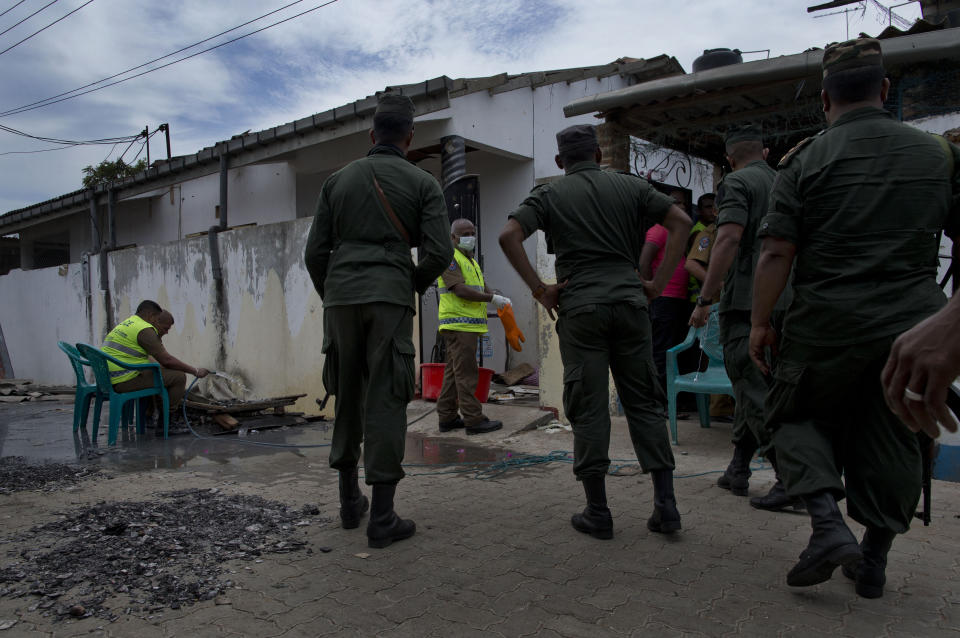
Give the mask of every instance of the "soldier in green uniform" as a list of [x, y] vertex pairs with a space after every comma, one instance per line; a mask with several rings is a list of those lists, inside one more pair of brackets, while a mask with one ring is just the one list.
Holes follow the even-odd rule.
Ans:
[[[351, 163], [324, 181], [305, 250], [305, 263], [324, 306], [323, 382], [328, 392], [336, 397], [336, 417], [329, 465], [339, 471], [342, 527], [356, 528], [369, 503], [359, 488], [357, 467], [363, 442], [365, 481], [372, 486], [373, 498], [367, 532], [370, 547], [383, 547], [414, 534], [414, 521], [400, 519], [392, 510], [396, 484], [404, 475], [401, 465], [405, 448], [406, 408], [414, 393], [414, 359], [416, 352], [412, 339], [415, 292], [423, 293], [452, 259], [452, 248], [447, 233], [447, 215], [443, 194], [436, 180], [404, 158], [412, 140], [414, 105], [409, 98], [394, 94], [382, 95], [373, 119], [372, 148], [365, 157]], [[421, 247], [419, 264], [412, 263], [411, 245]]]
[[[601, 155], [594, 127], [577, 124], [558, 133], [557, 165], [565, 171], [565, 177], [535, 188], [511, 216], [499, 239], [505, 255], [552, 318], [558, 309], [557, 329], [563, 366], [563, 405], [574, 431], [574, 473], [583, 485], [588, 506], [571, 520], [574, 529], [602, 539], [613, 538], [613, 524], [605, 493], [605, 477], [610, 463], [608, 455], [610, 424], [608, 401], [608, 369], [612, 374], [625, 412], [633, 445], [643, 470], [651, 473], [654, 487], [654, 512], [647, 525], [654, 532], [674, 532], [682, 527], [672, 486], [674, 461], [663, 416], [665, 399], [653, 365], [648, 299], [661, 293], [674, 271], [687, 242], [691, 222], [686, 213], [642, 178], [600, 170]], [[639, 279], [637, 269], [646, 226], [661, 222], [670, 232], [664, 262], [652, 281]], [[545, 231], [549, 250], [556, 255], [557, 284], [544, 285], [529, 261], [521, 243], [538, 229]]]
[[[809, 586], [828, 580], [838, 564], [855, 583], [858, 595], [873, 598], [883, 595], [887, 555], [895, 536], [908, 530], [921, 490], [921, 458], [917, 439], [886, 406], [881, 385], [881, 371], [897, 336], [940, 309], [946, 300], [936, 281], [939, 232], [944, 231], [956, 241], [960, 228], [960, 151], [942, 139], [899, 123], [883, 107], [890, 85], [883, 68], [880, 42], [867, 37], [828, 46], [823, 53], [823, 107], [829, 127], [784, 156], [770, 198], [770, 209], [759, 230], [764, 243], [755, 275], [750, 346], [752, 359], [765, 371], [764, 348], [777, 345], [777, 335], [768, 321], [795, 261], [793, 302], [787, 312], [766, 411], [778, 457], [778, 467], [788, 494], [802, 498], [811, 517], [812, 536], [787, 578], [788, 586]], [[867, 528], [860, 545], [846, 524], [836, 501], [847, 497], [847, 514]]]
[[[720, 341], [723, 345], [724, 365], [733, 386], [736, 401], [733, 431], [734, 455], [724, 474], [719, 477], [717, 484], [739, 496], [747, 496], [751, 461], [758, 449], [776, 467], [776, 459], [764, 421], [763, 408], [769, 381], [750, 360], [749, 345], [751, 298], [754, 271], [759, 253], [759, 241], [755, 238], [760, 221], [767, 212], [768, 198], [776, 173], [766, 162], [767, 150], [763, 145], [761, 128], [757, 125], [733, 127], [725, 137], [726, 158], [733, 171], [718, 184], [719, 202], [718, 228], [701, 294], [690, 320], [691, 325], [700, 327], [706, 324], [712, 304], [719, 298]], [[779, 479], [767, 495], [751, 499], [751, 504], [759, 508], [777, 510], [792, 504]], [[778, 302], [778, 311], [785, 309], [790, 297], [789, 288]]]

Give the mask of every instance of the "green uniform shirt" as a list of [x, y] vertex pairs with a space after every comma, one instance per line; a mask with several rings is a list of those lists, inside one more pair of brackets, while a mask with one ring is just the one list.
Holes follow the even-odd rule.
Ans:
[[555, 269], [558, 282], [570, 281], [560, 294], [560, 307], [565, 312], [581, 305], [627, 301], [643, 305], [647, 302], [637, 271], [646, 229], [662, 221], [673, 202], [671, 198], [658, 192], [644, 179], [629, 175], [601, 170], [595, 162], [585, 160], [566, 169], [566, 175], [551, 183], [535, 187], [519, 207], [509, 215], [520, 224], [527, 236], [539, 229], [546, 233], [548, 252], [556, 255]]
[[[315, 287], [326, 306], [387, 302], [415, 308], [415, 290], [422, 294], [453, 258], [444, 196], [436, 180], [429, 174], [408, 162], [397, 148], [387, 145], [376, 145], [365, 158], [356, 160], [327, 178], [322, 187], [313, 224], [305, 247], [305, 262]], [[421, 247], [419, 264], [414, 265], [409, 246], [389, 218], [378, 197], [373, 182], [375, 176], [389, 204], [408, 232], [414, 244]]]
[[[757, 237], [759, 226], [768, 209], [768, 198], [777, 172], [763, 160], [755, 160], [742, 168], [726, 175], [717, 187], [719, 209], [717, 227], [730, 223], [734, 223], [743, 227], [736, 258], [726, 273], [719, 303], [720, 323], [720, 338], [722, 342], [749, 335], [750, 329], [749, 316], [752, 306], [753, 275], [759, 257], [761, 242]], [[777, 302], [777, 309], [783, 310], [790, 301], [790, 286]]]
[[736, 259], [727, 272], [724, 280], [719, 309], [720, 313], [734, 310], [750, 312], [752, 305], [752, 289], [753, 275], [759, 255], [761, 241], [756, 238], [760, 222], [767, 212], [768, 196], [777, 173], [764, 160], [755, 160], [742, 168], [726, 175], [717, 187], [719, 208], [717, 228], [732, 222], [743, 227]]
[[938, 233], [943, 229], [953, 239], [960, 227], [960, 169], [960, 150], [949, 144], [946, 150], [932, 135], [896, 122], [888, 112], [871, 106], [848, 112], [800, 149], [785, 157], [771, 193], [769, 214], [762, 221], [759, 235], [785, 239], [797, 247], [793, 284], [795, 297], [785, 319], [784, 336], [811, 345], [842, 346], [875, 340], [904, 331], [945, 304], [945, 297], [936, 282], [938, 259]]

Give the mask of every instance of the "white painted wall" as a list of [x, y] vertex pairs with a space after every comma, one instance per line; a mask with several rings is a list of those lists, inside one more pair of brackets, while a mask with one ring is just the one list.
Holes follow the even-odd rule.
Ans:
[[[263, 397], [308, 393], [295, 409], [315, 413], [314, 397], [322, 396], [322, 303], [311, 284], [301, 256], [312, 219], [305, 219], [223, 232], [218, 236], [224, 271], [226, 320], [224, 331], [214, 321], [215, 292], [206, 237], [116, 251], [108, 256], [114, 323], [131, 315], [142, 299], [152, 299], [173, 313], [176, 323], [164, 340], [165, 346], [175, 356], [193, 365], [217, 369], [221, 340], [225, 354], [222, 370], [243, 378], [250, 389]], [[15, 373], [42, 383], [73, 383], [75, 379], [66, 358], [56, 347], [56, 340], [100, 344], [108, 329], [99, 284], [98, 262], [91, 263], [92, 303], [88, 313], [80, 265], [27, 271], [16, 270], [0, 278], [0, 321]]]
[[67, 358], [57, 347], [56, 342], [60, 340], [72, 343], [88, 340], [87, 303], [84, 295], [83, 272], [79, 263], [28, 271], [14, 270], [0, 278], [0, 324], [16, 378], [29, 378], [38, 383], [53, 384], [72, 384], [77, 381]]
[[[215, 173], [184, 182], [173, 187], [118, 201], [117, 210], [117, 244], [121, 246], [133, 244], [142, 246], [178, 240], [192, 233], [207, 231], [212, 225], [218, 224], [217, 209], [219, 202], [219, 174]], [[296, 193], [296, 174], [288, 162], [243, 166], [228, 171], [228, 226], [235, 226], [251, 223], [266, 224], [295, 219], [297, 210]], [[100, 207], [101, 218], [106, 219], [106, 207], [104, 203]]]

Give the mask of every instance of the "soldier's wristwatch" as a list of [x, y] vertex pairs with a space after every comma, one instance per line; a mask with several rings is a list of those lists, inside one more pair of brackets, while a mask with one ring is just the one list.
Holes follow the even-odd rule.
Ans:
[[539, 301], [546, 292], [546, 286], [542, 283], [537, 286], [537, 288], [532, 292], [532, 296]]
[[705, 307], [710, 306], [715, 302], [711, 299], [700, 296], [696, 301], [696, 305], [700, 307]]

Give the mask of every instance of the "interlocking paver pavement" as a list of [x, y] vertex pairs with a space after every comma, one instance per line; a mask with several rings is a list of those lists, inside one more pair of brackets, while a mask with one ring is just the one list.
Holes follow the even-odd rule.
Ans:
[[[3, 539], [77, 507], [104, 499], [146, 500], [158, 492], [195, 487], [258, 495], [296, 507], [317, 503], [322, 513], [301, 531], [314, 552], [261, 556], [261, 561], [224, 564], [236, 586], [216, 598], [176, 610], [122, 613], [128, 602], [120, 599], [106, 601], [122, 615], [113, 623], [96, 617], [55, 621], [30, 608], [33, 598], [0, 598], [0, 621], [18, 621], [1, 636], [131, 636], [142, 638], [181, 636], [546, 636], [590, 638], [640, 636], [960, 636], [960, 485], [935, 482], [933, 525], [917, 524], [891, 551], [886, 595], [880, 600], [860, 600], [839, 570], [828, 583], [802, 590], [787, 588], [784, 577], [809, 537], [806, 515], [765, 513], [750, 508], [748, 501], [715, 487], [716, 473], [729, 459], [729, 425], [702, 430], [687, 422], [681, 428], [676, 489], [685, 529], [672, 537], [651, 534], [644, 524], [653, 504], [649, 478], [631, 471], [607, 479], [616, 537], [602, 542], [573, 531], [568, 518], [584, 504], [569, 464], [557, 463], [510, 471], [490, 480], [476, 480], [469, 474], [430, 474], [448, 469], [419, 466], [397, 488], [397, 512], [418, 522], [417, 535], [383, 550], [368, 549], [363, 531], [337, 528], [337, 475], [326, 467], [326, 449], [303, 449], [231, 458], [228, 462], [194, 464], [177, 470], [159, 469], [94, 478], [67, 492], [22, 492], [0, 497]], [[506, 427], [501, 437], [458, 439], [455, 433], [435, 437], [456, 447], [507, 442], [508, 449], [539, 454], [573, 448], [570, 433], [517, 432]], [[615, 419], [611, 456], [630, 466], [631, 450], [622, 419]], [[755, 472], [750, 492], [760, 494], [773, 482], [770, 470]], [[7, 541], [0, 545], [0, 564], [7, 564], [21, 544]], [[412, 430], [436, 435], [429, 416]]]

